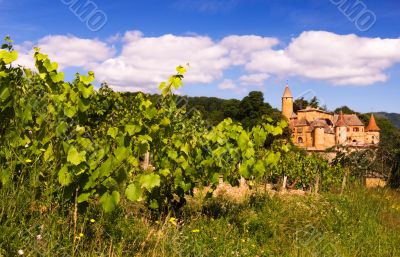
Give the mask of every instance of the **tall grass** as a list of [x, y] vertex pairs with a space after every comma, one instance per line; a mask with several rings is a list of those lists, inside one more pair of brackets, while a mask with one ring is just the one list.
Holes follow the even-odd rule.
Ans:
[[77, 225], [77, 231], [74, 235], [73, 204], [63, 202], [61, 198], [54, 198], [42, 196], [38, 199], [34, 189], [27, 183], [20, 183], [14, 188], [0, 188], [0, 256], [17, 256], [19, 250], [24, 250], [24, 256], [400, 256], [400, 193], [385, 189], [367, 190], [356, 186], [342, 196], [335, 194], [324, 194], [316, 196], [269, 196], [263, 193], [251, 195], [241, 202], [222, 196], [204, 200], [199, 197], [190, 200], [179, 217], [168, 216], [156, 220], [142, 205], [124, 202], [112, 214], [103, 214], [94, 202], [86, 206], [80, 206]]

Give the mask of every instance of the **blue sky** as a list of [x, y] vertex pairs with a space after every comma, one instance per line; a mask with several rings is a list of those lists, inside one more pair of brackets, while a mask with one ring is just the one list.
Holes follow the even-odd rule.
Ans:
[[[287, 79], [295, 97], [304, 94], [311, 96], [315, 95], [331, 109], [345, 104], [360, 112], [381, 111], [400, 112], [398, 97], [400, 90], [400, 45], [399, 41], [400, 15], [400, 2], [395, 0], [378, 1], [366, 0], [362, 2], [368, 10], [376, 16], [376, 22], [368, 31], [362, 31], [342, 13], [336, 4], [342, 0], [180, 0], [158, 1], [154, 0], [116, 1], [93, 0], [98, 10], [104, 12], [108, 20], [103, 28], [94, 32], [71, 11], [66, 3], [74, 1], [24, 0], [15, 1], [0, 0], [0, 35], [11, 35], [21, 52], [29, 56], [31, 47], [38, 44], [59, 62], [70, 79], [76, 71], [94, 70], [101, 81], [107, 81], [118, 90], [142, 90], [154, 92], [157, 82], [173, 71], [175, 66], [188, 62], [193, 69], [189, 69], [188, 82], [180, 93], [191, 95], [217, 96], [223, 98], [241, 98], [252, 90], [263, 90], [266, 101], [280, 108], [280, 98]], [[75, 61], [76, 66], [71, 65], [76, 55], [75, 51], [85, 51], [86, 55]], [[340, 51], [333, 54], [330, 49]]]

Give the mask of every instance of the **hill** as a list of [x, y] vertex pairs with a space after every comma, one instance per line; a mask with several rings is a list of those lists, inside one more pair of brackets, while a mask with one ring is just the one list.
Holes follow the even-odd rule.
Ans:
[[384, 117], [391, 121], [397, 128], [400, 128], [400, 114], [396, 113], [389, 113], [383, 112], [374, 113], [379, 117]]

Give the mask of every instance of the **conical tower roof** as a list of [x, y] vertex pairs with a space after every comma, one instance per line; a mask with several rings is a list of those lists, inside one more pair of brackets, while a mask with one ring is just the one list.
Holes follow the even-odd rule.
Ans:
[[336, 123], [336, 127], [346, 127], [346, 124], [343, 112], [341, 111], [339, 115], [338, 121]]
[[293, 98], [293, 97], [288, 85], [286, 85], [285, 90], [283, 96], [283, 98]]
[[380, 131], [380, 129], [376, 123], [376, 121], [373, 114], [372, 114], [368, 125], [366, 129], [366, 131], [372, 131], [370, 132], [376, 131]]

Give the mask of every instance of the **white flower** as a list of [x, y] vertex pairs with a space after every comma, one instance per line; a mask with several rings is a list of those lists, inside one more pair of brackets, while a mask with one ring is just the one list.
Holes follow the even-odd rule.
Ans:
[[24, 251], [21, 249], [19, 250], [18, 251], [18, 255], [24, 255]]
[[42, 238], [42, 236], [40, 234], [36, 236], [36, 238], [37, 240], [41, 240]]

